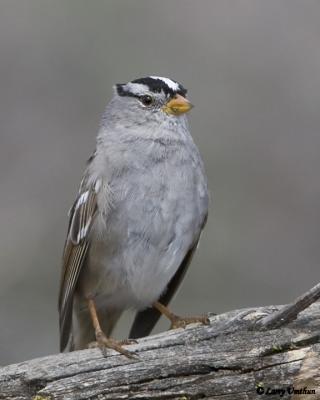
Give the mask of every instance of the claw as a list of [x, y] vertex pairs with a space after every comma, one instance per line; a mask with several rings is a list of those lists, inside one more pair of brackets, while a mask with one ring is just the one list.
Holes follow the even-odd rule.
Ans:
[[124, 339], [119, 342], [120, 343], [122, 344], [120, 345], [127, 345], [138, 344], [138, 341], [134, 339], [128, 338], [126, 339]]
[[88, 298], [88, 307], [90, 312], [93, 325], [95, 330], [96, 342], [90, 343], [89, 344], [90, 347], [99, 347], [101, 350], [104, 357], [108, 356], [107, 355], [106, 349], [109, 348], [114, 350], [130, 359], [139, 359], [135, 352], [131, 352], [123, 348], [123, 344], [129, 344], [121, 342], [106, 336], [102, 330], [99, 321], [95, 304], [93, 298]]
[[208, 317], [206, 316], [186, 317], [182, 317], [178, 316], [170, 311], [167, 306], [165, 306], [159, 302], [157, 300], [154, 304], [153, 302], [153, 307], [158, 310], [161, 314], [165, 315], [171, 322], [171, 326], [170, 329], [183, 328], [184, 328], [188, 325], [194, 323], [200, 323], [206, 325], [210, 325], [210, 321]]
[[97, 333], [97, 340], [98, 346], [101, 350], [105, 358], [107, 354], [106, 349], [109, 348], [114, 350], [130, 359], [139, 359], [139, 358], [136, 353], [128, 351], [123, 347], [123, 343], [121, 341], [117, 341], [114, 339], [106, 337], [106, 336], [102, 331]]
[[170, 329], [185, 328], [186, 328], [187, 325], [195, 323], [200, 323], [204, 325], [210, 325], [210, 321], [208, 317], [204, 316], [188, 317], [184, 317], [174, 316], [174, 319], [173, 317]]

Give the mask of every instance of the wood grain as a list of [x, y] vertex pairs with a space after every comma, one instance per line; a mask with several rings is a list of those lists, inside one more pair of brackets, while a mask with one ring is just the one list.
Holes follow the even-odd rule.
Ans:
[[[256, 389], [281, 388], [293, 387], [297, 390], [306, 386], [317, 391], [309, 399], [320, 399], [320, 303], [315, 303], [300, 314], [296, 320], [283, 327], [271, 330], [258, 329], [257, 321], [281, 308], [276, 306], [254, 309], [237, 310], [216, 316], [210, 315], [211, 326], [191, 325], [184, 329], [179, 329], [140, 339], [137, 344], [128, 346], [129, 350], [135, 351], [140, 356], [138, 360], [129, 359], [110, 350], [107, 357], [103, 357], [99, 349], [93, 349], [54, 355], [0, 368], [0, 400], [49, 400], [162, 399], [186, 400], [191, 399], [220, 399], [227, 400], [250, 399], [280, 399], [279, 394], [259, 396]], [[308, 399], [307, 395], [292, 397], [287, 392], [282, 398]]]

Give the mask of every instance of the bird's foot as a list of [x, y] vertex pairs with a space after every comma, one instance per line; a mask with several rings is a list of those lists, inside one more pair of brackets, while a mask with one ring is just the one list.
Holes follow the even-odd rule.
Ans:
[[106, 349], [110, 348], [127, 357], [127, 358], [134, 359], [140, 358], [135, 353], [127, 350], [122, 346], [125, 345], [131, 344], [135, 343], [132, 340], [118, 341], [112, 338], [108, 337], [101, 331], [96, 333], [96, 342], [91, 342], [88, 347], [92, 348], [93, 347], [99, 347], [104, 357], [108, 356], [107, 355]]
[[183, 328], [184, 328], [188, 325], [194, 323], [200, 323], [206, 325], [210, 325], [210, 321], [208, 317], [207, 316], [185, 317], [181, 317], [177, 315], [170, 311], [168, 307], [157, 301], [157, 302], [153, 303], [153, 307], [159, 311], [159, 312], [165, 316], [171, 321], [171, 325], [170, 329]]
[[204, 325], [210, 325], [210, 321], [208, 317], [206, 316], [185, 317], [181, 317], [174, 314], [173, 313], [170, 319], [171, 321], [171, 325], [170, 329], [185, 328], [186, 328], [187, 325], [195, 323], [200, 323]]
[[128, 338], [126, 339], [124, 339], [118, 342], [122, 345], [127, 345], [138, 344], [138, 341], [134, 339]]

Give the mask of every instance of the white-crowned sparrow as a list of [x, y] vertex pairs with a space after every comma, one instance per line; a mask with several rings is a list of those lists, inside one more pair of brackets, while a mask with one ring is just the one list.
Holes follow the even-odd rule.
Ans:
[[186, 96], [186, 90], [178, 82], [162, 77], [151, 76], [134, 80], [126, 84], [117, 84], [114, 88], [114, 94], [104, 113], [97, 139], [96, 149], [88, 162], [76, 201], [70, 211], [68, 232], [64, 250], [59, 302], [60, 324], [60, 346], [62, 351], [69, 345], [70, 350], [82, 349], [95, 339], [102, 346], [110, 347], [130, 356], [120, 343], [108, 337], [124, 309], [132, 308], [138, 311], [129, 336], [135, 338], [148, 335], [162, 313], [170, 319], [173, 326], [182, 326], [189, 322], [198, 321], [206, 323], [207, 319], [200, 317], [183, 319], [171, 313], [166, 306], [174, 294], [184, 275], [196, 248], [208, 214], [208, 194], [206, 178], [201, 158], [189, 132], [186, 114], [192, 107]]

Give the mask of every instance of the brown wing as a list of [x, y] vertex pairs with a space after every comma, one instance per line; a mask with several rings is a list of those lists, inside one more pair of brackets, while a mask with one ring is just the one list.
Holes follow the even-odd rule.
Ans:
[[[159, 311], [151, 307], [137, 313], [130, 331], [129, 338], [134, 338], [132, 339], [143, 337], [149, 335], [155, 325], [159, 319], [161, 315]], [[163, 305], [167, 305], [170, 301], [178, 288], [186, 272], [191, 261], [198, 244], [200, 237], [200, 235], [196, 242], [190, 250], [188, 251], [179, 268], [169, 283], [166, 291], [161, 296], [158, 301]]]
[[93, 187], [87, 188], [81, 187], [80, 192], [73, 206], [70, 211], [68, 232], [63, 255], [63, 264], [60, 284], [59, 303], [60, 340], [60, 350], [63, 351], [67, 345], [69, 339], [71, 326], [72, 316], [73, 296], [79, 275], [84, 263], [90, 245], [89, 234], [97, 209], [96, 193]]

